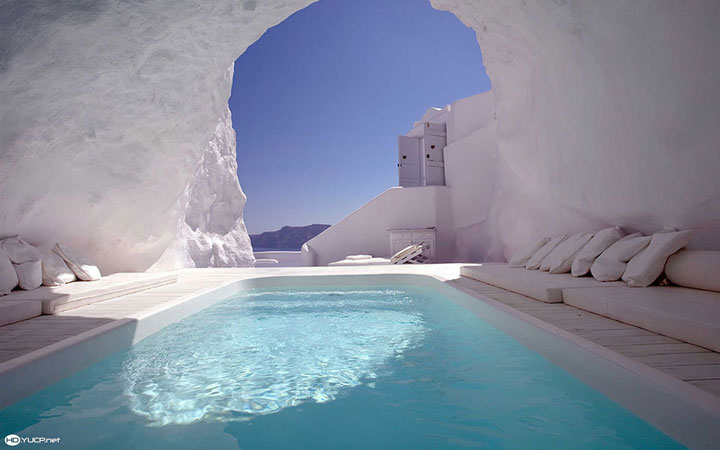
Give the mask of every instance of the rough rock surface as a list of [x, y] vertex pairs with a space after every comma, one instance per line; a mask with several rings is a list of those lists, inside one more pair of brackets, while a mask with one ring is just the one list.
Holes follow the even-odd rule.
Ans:
[[[235, 133], [232, 127], [230, 112], [226, 105], [226, 110], [216, 127], [214, 133], [202, 154], [199, 168], [191, 177], [182, 195], [176, 202], [174, 216], [179, 216], [173, 240], [159, 259], [150, 269], [159, 271], [182, 267], [235, 267], [252, 265], [254, 261], [250, 240], [242, 218], [242, 213], [246, 199], [238, 182], [235, 143]], [[229, 86], [232, 81], [233, 66], [229, 67], [225, 81]]]
[[18, 233], [35, 244], [59, 240], [88, 253], [106, 273], [122, 270], [166, 269], [181, 266], [246, 265], [254, 261], [242, 218], [243, 195], [237, 180], [228, 176], [235, 166], [235, 147], [227, 104], [232, 80], [227, 71], [237, 57], [267, 29], [308, 4], [310, 0], [259, 1], [217, 0], [202, 2], [183, 0], [80, 0], [69, 2], [2, 1], [0, 7], [0, 234]]
[[474, 230], [487, 239], [488, 258], [501, 260], [539, 235], [591, 230], [613, 224], [648, 233], [670, 226], [697, 230], [691, 246], [720, 249], [720, 77], [720, 27], [720, 2], [709, 0], [682, 2], [646, 0], [629, 1], [553, 0], [432, 0], [433, 7], [451, 11], [476, 32], [496, 101], [498, 132], [497, 190], [483, 230]]
[[[105, 272], [194, 266], [249, 264], [253, 258], [242, 220], [243, 191], [229, 175], [235, 164], [227, 107], [230, 85], [227, 67], [267, 29], [308, 4], [311, 0], [214, 0], [200, 3], [187, 0], [79, 0], [71, 2], [36, 2], [4, 0], [0, 10], [0, 234], [19, 233], [34, 244], [60, 240], [90, 254]], [[541, 233], [549, 234], [616, 224], [648, 233], [665, 225], [699, 229], [694, 246], [720, 249], [720, 112], [719, 3], [715, 0], [606, 2], [590, 0], [432, 0], [434, 7], [450, 10], [476, 31], [493, 86], [498, 117], [498, 184], [487, 221], [479, 232], [490, 258], [497, 260]]]

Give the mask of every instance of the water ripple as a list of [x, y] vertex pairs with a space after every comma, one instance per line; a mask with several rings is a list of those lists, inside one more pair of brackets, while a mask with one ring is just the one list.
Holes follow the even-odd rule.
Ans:
[[276, 292], [253, 293], [229, 300], [174, 325], [170, 329], [152, 336], [152, 345], [137, 346], [123, 364], [124, 391], [133, 412], [148, 418], [151, 425], [184, 424], [207, 419], [223, 421], [247, 420], [257, 415], [271, 413], [309, 401], [321, 403], [331, 401], [352, 387], [372, 382], [390, 359], [400, 357], [404, 351], [418, 345], [426, 330], [421, 314], [406, 310], [399, 311], [392, 308], [412, 301], [404, 292], [387, 291], [324, 292], [296, 292], [292, 295]]

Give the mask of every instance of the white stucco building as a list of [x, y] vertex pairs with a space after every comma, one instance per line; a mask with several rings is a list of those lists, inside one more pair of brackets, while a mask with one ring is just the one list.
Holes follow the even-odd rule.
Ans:
[[[442, 108], [429, 108], [406, 135], [399, 137], [399, 182], [402, 186], [391, 187], [304, 245], [303, 252], [303, 265], [325, 265], [351, 254], [370, 254], [381, 257], [388, 257], [396, 250], [391, 243], [392, 230], [434, 230], [436, 248], [431, 251], [435, 262], [484, 260], [487, 256], [487, 249], [483, 248], [483, 227], [494, 193], [497, 148], [496, 123], [493, 93], [489, 91], [458, 100]], [[413, 164], [403, 167], [403, 145], [408, 146], [418, 145], [419, 154], [410, 156]], [[427, 141], [428, 154], [423, 147], [423, 137], [429, 128], [440, 130], [432, 144]], [[412, 182], [414, 170], [418, 174]]]

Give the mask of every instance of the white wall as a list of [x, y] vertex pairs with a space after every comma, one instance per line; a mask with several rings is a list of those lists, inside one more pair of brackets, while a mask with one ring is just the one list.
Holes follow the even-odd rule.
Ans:
[[485, 256], [484, 247], [480, 247], [481, 236], [472, 230], [486, 220], [494, 193], [497, 149], [494, 116], [494, 100], [491, 92], [485, 92], [455, 102], [443, 108], [430, 108], [406, 135], [422, 136], [425, 122], [446, 123], [448, 131], [448, 144], [445, 151], [446, 186], [430, 186], [407, 188], [394, 187], [386, 191], [307, 243], [303, 248], [305, 265], [322, 265], [339, 260], [350, 254], [368, 254], [384, 257], [390, 256], [390, 237], [387, 230], [393, 228], [413, 228], [436, 227], [438, 262], [461, 261], [481, 261]]
[[720, 56], [720, 3], [716, 0], [673, 1], [669, 0], [598, 1], [588, 0], [553, 1], [549, 0], [431, 0], [434, 7], [450, 10], [475, 30], [496, 100], [498, 132], [497, 190], [487, 220], [474, 231], [485, 241], [491, 259], [504, 259], [518, 247], [540, 236], [595, 229], [614, 224], [649, 234], [665, 226], [695, 229], [694, 247], [720, 249]]
[[446, 262], [451, 256], [451, 212], [449, 208], [449, 189], [443, 186], [427, 186], [425, 187], [396, 187], [390, 188], [308, 242], [303, 247], [304, 265], [325, 265], [331, 262], [344, 259], [347, 255], [358, 254], [369, 254], [379, 257], [391, 257], [389, 229], [437, 227], [437, 259]]
[[497, 124], [495, 120], [495, 99], [491, 90], [461, 99], [443, 108], [429, 108], [423, 116], [406, 135], [422, 137], [424, 122], [446, 123], [448, 143], [444, 150], [446, 185], [450, 188], [449, 193], [450, 208], [452, 212], [450, 229], [452, 246], [448, 250], [448, 260], [470, 262], [487, 260], [488, 248], [487, 235], [483, 233], [483, 228], [488, 219], [492, 202], [496, 195], [497, 149]]
[[446, 183], [449, 188], [453, 212], [454, 248], [452, 260], [458, 262], [479, 262], [487, 259], [486, 237], [479, 232], [479, 228], [488, 218], [491, 205], [496, 193], [497, 147], [496, 124], [492, 122], [449, 145], [445, 150]]

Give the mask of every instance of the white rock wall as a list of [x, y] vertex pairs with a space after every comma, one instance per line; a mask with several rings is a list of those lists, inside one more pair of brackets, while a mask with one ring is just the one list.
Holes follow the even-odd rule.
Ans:
[[[34, 244], [61, 240], [92, 255], [104, 271], [161, 269], [183, 265], [246, 264], [253, 260], [242, 222], [243, 191], [228, 175], [233, 169], [234, 143], [227, 128], [228, 67], [260, 34], [312, 0], [215, 0], [197, 3], [187, 0], [37, 2], [5, 0], [0, 9], [0, 234], [20, 233]], [[499, 259], [537, 234], [586, 229], [612, 223], [649, 232], [666, 225], [699, 229], [694, 245], [720, 249], [720, 66], [719, 2], [715, 0], [672, 1], [668, 0], [432, 0], [434, 7], [451, 10], [476, 31], [493, 84], [498, 118], [497, 188], [488, 218], [476, 232], [491, 258]]]
[[720, 249], [720, 26], [720, 2], [713, 0], [674, 1], [666, 0], [601, 1], [585, 0], [431, 0], [435, 8], [453, 11], [463, 22], [475, 29], [496, 100], [498, 131], [498, 184], [487, 222], [473, 231], [483, 242], [472, 244], [487, 248], [489, 259], [501, 259], [539, 234], [554, 234], [615, 224], [649, 233], [668, 225], [697, 230], [692, 246]]
[[[182, 267], [235, 267], [252, 265], [254, 261], [250, 240], [242, 218], [242, 213], [246, 199], [238, 182], [235, 140], [235, 132], [232, 126], [230, 111], [226, 106], [225, 112], [219, 121], [211, 138], [202, 154], [199, 167], [191, 177], [182, 196], [178, 199], [173, 212], [173, 216], [179, 217], [173, 239], [160, 258], [150, 269], [154, 271], [170, 270]], [[229, 67], [224, 82], [229, 92], [233, 76], [233, 66]]]
[[254, 260], [241, 217], [244, 198], [237, 181], [228, 174], [235, 168], [235, 146], [227, 109], [231, 80], [227, 71], [237, 57], [268, 28], [308, 4], [311, 0], [216, 0], [199, 2], [186, 0], [121, 1], [117, 0], [39, 1], [5, 1], [0, 6], [0, 234], [20, 233], [30, 241], [39, 244], [59, 240], [83, 250], [98, 262], [103, 272], [184, 266], [247, 264]]

